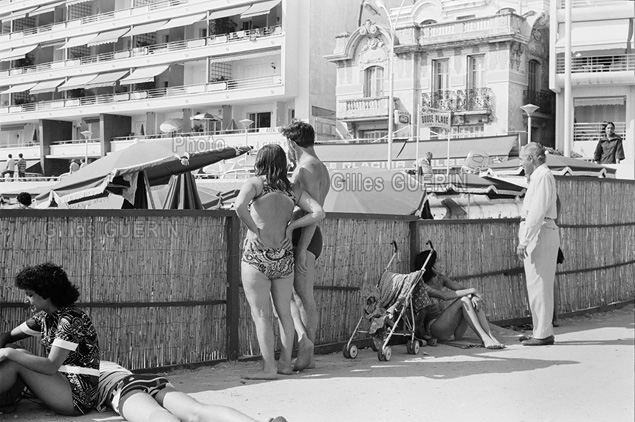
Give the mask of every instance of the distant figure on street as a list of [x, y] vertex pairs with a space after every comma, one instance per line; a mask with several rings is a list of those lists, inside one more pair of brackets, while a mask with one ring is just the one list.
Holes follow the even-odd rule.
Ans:
[[6, 163], [5, 170], [2, 171], [1, 176], [4, 180], [6, 174], [9, 174], [9, 177], [13, 179], [16, 168], [16, 161], [13, 159], [12, 154], [8, 154], [8, 158]]
[[[320, 256], [322, 248], [322, 234], [318, 225], [314, 224], [297, 230], [293, 234], [293, 241], [295, 256], [295, 264], [294, 289], [300, 302], [301, 306], [294, 300], [291, 304], [291, 309], [298, 340], [298, 356], [294, 363], [294, 370], [301, 370], [315, 367], [314, 354], [314, 346], [319, 318], [313, 290], [316, 276], [316, 261]], [[295, 119], [291, 124], [283, 129], [282, 133], [287, 139], [290, 154], [296, 163], [291, 179], [292, 183], [306, 191], [322, 206], [330, 188], [330, 176], [328, 170], [324, 164], [317, 156], [314, 148], [315, 134], [313, 127], [308, 123]], [[293, 219], [298, 219], [307, 213], [296, 209]]]
[[523, 202], [519, 235], [519, 242], [516, 253], [524, 263], [529, 303], [532, 315], [533, 335], [521, 337], [522, 344], [528, 346], [554, 345], [554, 335], [552, 322], [554, 309], [554, 284], [558, 251], [560, 240], [559, 229], [556, 223], [557, 213], [557, 191], [554, 177], [545, 163], [546, 159], [545, 150], [542, 145], [532, 142], [522, 148], [520, 154], [521, 163], [529, 180], [529, 186]]
[[25, 178], [26, 176], [26, 171], [27, 163], [25, 159], [23, 158], [23, 154], [19, 152], [19, 158], [17, 163], [18, 175], [19, 178]]
[[625, 158], [622, 140], [620, 136], [614, 133], [615, 127], [614, 122], [608, 122], [605, 127], [603, 136], [598, 143], [594, 155], [594, 161], [600, 164], [618, 164]]
[[69, 173], [71, 174], [79, 170], [80, 166], [79, 165], [75, 159], [72, 159], [70, 163], [69, 169]]
[[80, 167], [80, 169], [85, 167], [88, 163], [87, 163], [86, 159], [82, 159], [81, 162], [79, 169]]
[[432, 152], [427, 152], [425, 157], [420, 159], [417, 164], [417, 173], [420, 177], [421, 176], [425, 174], [433, 174], [432, 162], [433, 156]]
[[[175, 389], [168, 379], [155, 375], [134, 374], [116, 363], [102, 360], [100, 364], [97, 406], [98, 411], [105, 411], [108, 407], [130, 422], [145, 422], [149, 421], [158, 422], [194, 421], [201, 422], [256, 422], [256, 420], [230, 407], [218, 405], [205, 405], [186, 394]], [[284, 417], [279, 416], [274, 419], [269, 419], [269, 422], [287, 422]]]

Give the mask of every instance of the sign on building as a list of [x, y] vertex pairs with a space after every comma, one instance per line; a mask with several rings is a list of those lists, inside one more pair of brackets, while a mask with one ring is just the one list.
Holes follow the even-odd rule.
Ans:
[[428, 127], [441, 128], [449, 130], [451, 126], [451, 112], [441, 112], [426, 110], [422, 110], [421, 119], [421, 127]]

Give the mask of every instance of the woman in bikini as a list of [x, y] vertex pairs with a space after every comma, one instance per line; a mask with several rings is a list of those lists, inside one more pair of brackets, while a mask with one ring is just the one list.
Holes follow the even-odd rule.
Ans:
[[[436, 251], [424, 251], [415, 258], [415, 266], [418, 270], [422, 268], [429, 254], [432, 253], [423, 275], [423, 283], [419, 283], [419, 287], [425, 291], [424, 295], [443, 301], [454, 301], [443, 310], [437, 301], [419, 311], [416, 318], [416, 324], [423, 327], [425, 334], [442, 341], [450, 340], [453, 336], [455, 340], [461, 339], [465, 333], [469, 325], [483, 342], [483, 346], [489, 349], [501, 349], [506, 347], [494, 337], [489, 326], [484, 309], [484, 304], [476, 289], [472, 288], [466, 288], [441, 273], [436, 271], [434, 267], [436, 260]], [[415, 296], [419, 294], [424, 292], [415, 292]]]
[[[79, 291], [68, 279], [66, 272], [59, 266], [49, 263], [24, 268], [16, 277], [15, 285], [25, 293], [27, 300], [34, 314], [31, 318], [9, 332], [0, 335], [0, 393], [7, 391], [20, 377], [35, 396], [56, 413], [64, 415], [80, 415], [85, 413], [95, 405], [99, 373], [99, 349], [97, 333], [88, 315], [73, 305], [79, 296]], [[15, 346], [9, 344], [31, 336], [39, 336], [48, 356], [37, 356]]]
[[[263, 359], [263, 369], [257, 373], [244, 376], [248, 379], [276, 379], [278, 374], [292, 374], [291, 356], [295, 332], [290, 307], [293, 287], [294, 259], [291, 242], [293, 230], [316, 223], [325, 217], [324, 211], [317, 201], [301, 189], [291, 184], [287, 176], [287, 161], [285, 152], [279, 145], [269, 144], [261, 148], [257, 155], [255, 165], [256, 176], [244, 183], [236, 200], [235, 205], [238, 216], [248, 229], [245, 241], [241, 269], [243, 286], [255, 325], [257, 337]], [[272, 300], [279, 320], [282, 349], [277, 366], [274, 354], [274, 335], [271, 323], [272, 311]], [[304, 217], [290, 222], [295, 205], [308, 213]]]

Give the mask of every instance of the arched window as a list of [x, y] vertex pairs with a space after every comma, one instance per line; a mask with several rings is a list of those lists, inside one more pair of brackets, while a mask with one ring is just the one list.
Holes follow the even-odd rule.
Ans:
[[430, 25], [438, 23], [437, 22], [437, 21], [433, 19], [428, 19], [423, 21], [419, 24], [422, 26]]
[[377, 66], [373, 66], [365, 69], [364, 93], [364, 97], [380, 97], [384, 96], [384, 91], [383, 87], [384, 83], [384, 71], [383, 67]]

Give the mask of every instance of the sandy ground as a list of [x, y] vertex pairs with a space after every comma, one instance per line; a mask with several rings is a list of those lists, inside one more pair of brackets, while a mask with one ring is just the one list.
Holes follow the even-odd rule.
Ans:
[[[631, 422], [635, 420], [634, 407], [635, 387], [634, 306], [630, 305], [613, 311], [562, 319], [560, 327], [556, 328], [556, 346], [524, 347], [517, 340], [518, 332], [502, 329], [495, 330], [508, 348], [492, 351], [478, 347], [462, 348], [445, 345], [423, 347], [418, 355], [407, 355], [404, 344], [393, 346], [392, 360], [380, 363], [372, 349], [362, 349], [355, 360], [345, 359], [341, 353], [317, 356], [317, 368], [273, 381], [241, 381], [240, 375], [258, 369], [258, 362], [226, 363], [193, 371], [170, 372], [169, 377], [177, 387], [203, 402], [229, 405], [259, 420], [265, 421], [272, 416], [283, 415], [291, 422], [351, 421], [449, 421], [469, 419], [473, 421], [538, 421], [577, 422], [592, 421]], [[122, 419], [112, 413], [94, 413], [74, 418], [57, 416], [29, 400], [22, 400], [15, 413], [0, 415], [0, 421], [65, 421], [86, 422]]]

